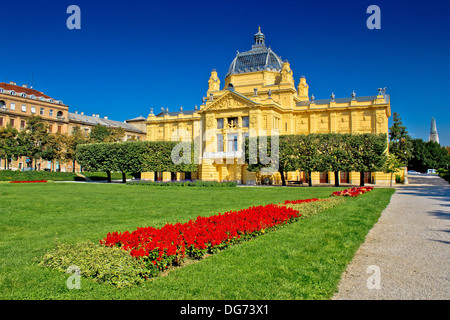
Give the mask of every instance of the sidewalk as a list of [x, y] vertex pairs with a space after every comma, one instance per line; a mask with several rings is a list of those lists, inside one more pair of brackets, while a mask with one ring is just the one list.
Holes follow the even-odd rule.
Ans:
[[[444, 180], [437, 176], [409, 176], [409, 185], [398, 187], [389, 204], [382, 214], [379, 220], [368, 234], [365, 242], [359, 249], [343, 275], [340, 283], [338, 293], [334, 294], [333, 300], [400, 300], [404, 299], [415, 300], [450, 299], [450, 281], [449, 277], [450, 257], [450, 185]], [[374, 288], [373, 284], [380, 283], [380, 288]]]

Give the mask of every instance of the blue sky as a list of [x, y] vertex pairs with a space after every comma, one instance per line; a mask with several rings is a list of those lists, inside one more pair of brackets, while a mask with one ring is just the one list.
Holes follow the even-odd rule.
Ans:
[[[236, 51], [245, 51], [250, 49], [259, 24], [266, 37], [266, 43], [279, 55], [290, 62], [297, 85], [301, 75], [305, 75], [312, 94], [318, 99], [328, 98], [333, 91], [337, 97], [349, 97], [353, 89], [358, 96], [375, 95], [378, 87], [386, 87], [391, 97], [392, 112], [398, 112], [412, 137], [427, 140], [432, 116], [436, 119], [441, 145], [450, 145], [450, 3], [441, 0], [415, 1], [396, 0], [312, 1], [293, 0], [287, 1], [222, 1], [208, 0], [172, 1], [86, 1], [82, 0], [36, 1], [11, 1], [1, 0], [2, 36], [0, 43], [0, 81], [15, 81], [18, 85], [34, 83], [34, 88], [68, 104], [72, 112], [77, 111], [90, 115], [94, 113], [120, 121], [148, 114], [151, 107], [157, 112], [163, 107], [173, 111], [179, 110], [181, 105], [186, 111], [199, 105], [207, 90], [207, 83], [211, 70], [215, 67], [222, 82]], [[367, 7], [374, 4], [381, 8], [381, 30], [370, 30], [366, 27]], [[81, 30], [70, 30], [66, 27], [67, 7], [73, 4], [81, 8]]]

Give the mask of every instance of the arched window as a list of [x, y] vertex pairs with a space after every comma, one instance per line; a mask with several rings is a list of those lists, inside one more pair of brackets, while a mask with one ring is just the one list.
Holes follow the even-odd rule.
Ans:
[[16, 92], [15, 91], [11, 91], [10, 94], [12, 95], [16, 95]]
[[26, 96], [26, 93], [22, 93], [21, 96], [25, 98], [26, 98], [27, 94]]
[[57, 117], [63, 117], [63, 112], [62, 111], [58, 111], [57, 113]]

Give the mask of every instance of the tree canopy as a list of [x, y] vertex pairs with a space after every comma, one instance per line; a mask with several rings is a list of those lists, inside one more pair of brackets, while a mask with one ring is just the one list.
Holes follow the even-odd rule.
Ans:
[[[387, 152], [387, 134], [376, 135], [372, 134], [350, 134], [329, 133], [325, 134], [293, 135], [278, 136], [278, 157], [274, 154], [272, 137], [250, 137], [245, 141], [246, 151], [245, 159], [250, 172], [259, 172], [265, 168], [276, 168], [281, 175], [283, 185], [285, 185], [284, 173], [288, 171], [303, 171], [308, 173], [328, 171], [335, 172], [335, 184], [339, 184], [338, 172], [343, 171], [372, 172], [381, 171], [385, 164]], [[308, 182], [311, 186], [311, 178]]]

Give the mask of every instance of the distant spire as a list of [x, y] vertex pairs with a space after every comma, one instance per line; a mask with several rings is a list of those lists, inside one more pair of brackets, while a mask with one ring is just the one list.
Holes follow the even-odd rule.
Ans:
[[436, 122], [434, 118], [432, 118], [431, 121], [431, 127], [429, 137], [429, 141], [434, 141], [438, 143], [439, 143], [439, 138], [438, 136]]

